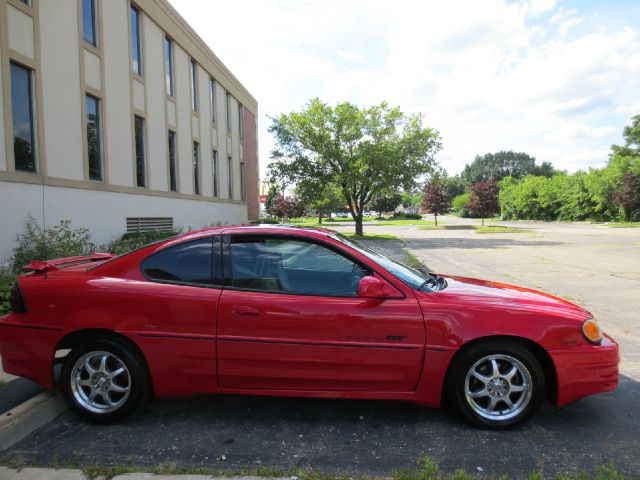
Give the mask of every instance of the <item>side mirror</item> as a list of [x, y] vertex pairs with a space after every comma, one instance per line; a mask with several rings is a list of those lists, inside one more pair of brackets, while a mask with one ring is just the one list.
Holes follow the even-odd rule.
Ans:
[[374, 299], [400, 298], [401, 294], [392, 286], [385, 281], [375, 276], [365, 276], [360, 281], [358, 287], [358, 297], [363, 298]]

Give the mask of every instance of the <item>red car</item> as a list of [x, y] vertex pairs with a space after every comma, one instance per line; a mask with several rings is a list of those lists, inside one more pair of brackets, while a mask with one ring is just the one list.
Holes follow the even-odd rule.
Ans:
[[602, 332], [590, 313], [564, 300], [524, 288], [466, 278], [441, 276], [412, 269], [330, 230], [264, 226], [212, 227], [153, 244], [119, 257], [105, 254], [30, 263], [15, 285], [11, 300], [12, 312], [0, 318], [0, 352], [5, 372], [31, 379], [47, 388], [55, 387], [54, 363], [62, 362], [59, 384], [72, 409], [95, 421], [114, 421], [133, 411], [151, 397], [225, 393], [238, 394], [402, 400], [435, 407], [444, 402], [454, 405], [469, 421], [479, 426], [504, 427], [527, 419], [546, 397], [560, 406], [588, 395], [615, 389], [618, 381], [619, 346]]

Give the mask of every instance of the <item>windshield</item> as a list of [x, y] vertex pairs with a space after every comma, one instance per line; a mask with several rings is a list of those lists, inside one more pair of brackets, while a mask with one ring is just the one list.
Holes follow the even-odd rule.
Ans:
[[428, 275], [421, 272], [391, 258], [357, 241], [344, 236], [340, 234], [336, 234], [331, 237], [348, 245], [369, 258], [390, 272], [412, 288], [416, 289], [420, 289], [425, 286], [425, 282], [429, 279]]

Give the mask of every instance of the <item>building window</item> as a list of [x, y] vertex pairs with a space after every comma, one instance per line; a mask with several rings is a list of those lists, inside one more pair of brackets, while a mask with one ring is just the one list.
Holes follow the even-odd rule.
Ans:
[[83, 33], [85, 42], [97, 47], [96, 22], [97, 15], [96, 8], [96, 0], [82, 0]]
[[232, 157], [230, 156], [228, 157], [227, 168], [228, 192], [228, 197], [229, 199], [233, 199], [233, 168]]
[[245, 169], [245, 163], [241, 161], [240, 166], [240, 182], [241, 194], [241, 198], [243, 201], [246, 200]]
[[166, 36], [164, 41], [165, 53], [165, 75], [166, 91], [167, 95], [172, 96], [174, 95], [173, 58], [173, 43], [171, 39]]
[[176, 133], [172, 131], [168, 131], [168, 144], [169, 178], [170, 191], [177, 192], [177, 178], [176, 155]]
[[136, 183], [138, 187], [146, 187], [145, 147], [145, 128], [144, 119], [136, 115], [134, 118], [135, 142], [136, 168]]
[[213, 197], [219, 197], [219, 180], [218, 153], [215, 149], [212, 152], [212, 163]]
[[231, 96], [227, 91], [226, 96], [225, 103], [226, 125], [227, 129], [227, 133], [231, 133]]
[[100, 103], [98, 99], [90, 95], [86, 95], [86, 124], [87, 146], [89, 173], [89, 179], [97, 181], [103, 181], [103, 176], [101, 141], [100, 108]]
[[33, 93], [33, 71], [12, 62], [10, 66], [12, 111], [14, 147], [15, 170], [36, 173], [36, 156]]
[[198, 142], [193, 142], [193, 164], [194, 186], [194, 192], [196, 195], [200, 195], [200, 150]]
[[191, 75], [191, 102], [193, 111], [198, 111], [198, 92], [197, 69], [197, 62], [192, 59], [191, 62], [190, 77]]
[[30, 0], [20, 0], [22, 3], [28, 6], [30, 6]]
[[239, 137], [240, 141], [244, 141], [244, 112], [242, 104], [238, 103], [238, 119]]
[[217, 111], [216, 88], [216, 83], [214, 79], [210, 77], [210, 95], [211, 113], [211, 117], [212, 123], [216, 123], [217, 119]]
[[140, 26], [140, 16], [139, 11], [136, 7], [131, 7], [131, 24], [132, 58], [132, 67], [135, 74], [142, 75], [142, 62], [141, 49]]

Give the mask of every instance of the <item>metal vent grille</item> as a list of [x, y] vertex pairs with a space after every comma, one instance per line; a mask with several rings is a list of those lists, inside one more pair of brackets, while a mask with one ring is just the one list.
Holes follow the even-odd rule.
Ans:
[[173, 231], [173, 217], [127, 217], [126, 221], [127, 231], [129, 233], [133, 232], [156, 231]]

